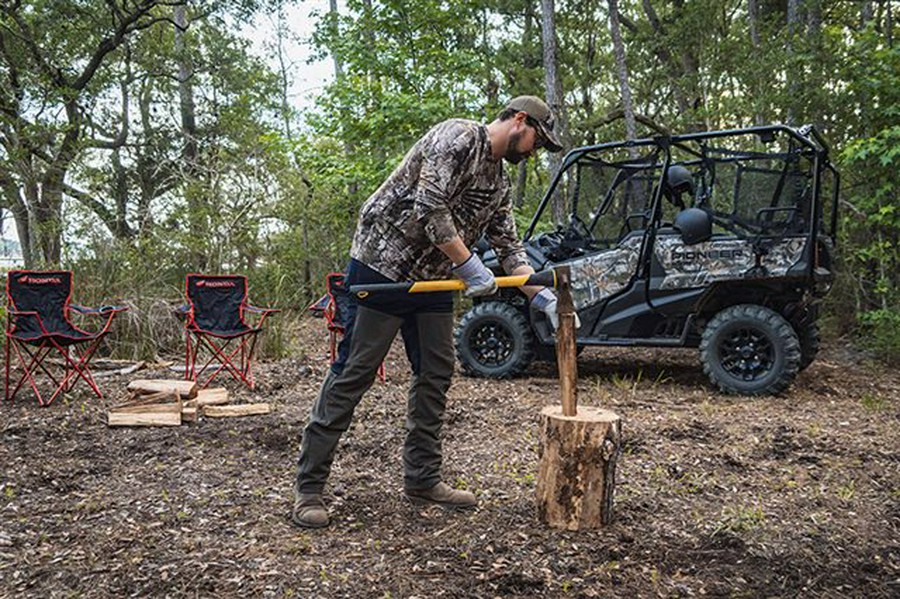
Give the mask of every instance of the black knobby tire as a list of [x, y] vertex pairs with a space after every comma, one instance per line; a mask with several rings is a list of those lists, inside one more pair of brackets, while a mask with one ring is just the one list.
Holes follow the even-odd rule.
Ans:
[[463, 315], [458, 324], [454, 333], [457, 356], [461, 364], [464, 374], [477, 377], [504, 378], [518, 375], [528, 367], [533, 358], [533, 335], [526, 317], [512, 305], [502, 302], [491, 301], [478, 304]]
[[817, 322], [811, 322], [804, 325], [799, 326], [796, 330], [800, 346], [800, 350], [801, 356], [799, 366], [800, 371], [804, 370], [813, 363], [818, 353], [820, 345], [820, 332]]
[[748, 395], [778, 394], [790, 385], [799, 371], [801, 356], [800, 342], [793, 328], [787, 320], [775, 311], [758, 305], [743, 304], [725, 308], [714, 316], [704, 329], [700, 346], [700, 358], [704, 371], [713, 383], [725, 392]]

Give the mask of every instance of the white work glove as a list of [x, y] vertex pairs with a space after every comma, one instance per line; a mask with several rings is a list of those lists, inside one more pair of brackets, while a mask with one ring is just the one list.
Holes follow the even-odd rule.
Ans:
[[466, 261], [452, 268], [452, 272], [454, 276], [462, 280], [466, 286], [464, 293], [467, 297], [472, 297], [490, 295], [497, 291], [497, 286], [495, 278], [492, 272], [486, 268], [478, 256], [472, 253]]
[[[559, 324], [559, 318], [557, 310], [557, 298], [553, 291], [549, 288], [545, 287], [531, 299], [531, 305], [545, 314], [550, 322], [553, 331], [557, 331]], [[580, 328], [581, 323], [577, 313], [575, 313], [575, 329]]]

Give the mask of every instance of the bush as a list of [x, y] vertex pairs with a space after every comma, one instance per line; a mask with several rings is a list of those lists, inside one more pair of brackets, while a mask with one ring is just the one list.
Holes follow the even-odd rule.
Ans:
[[874, 351], [879, 358], [889, 363], [900, 363], [900, 311], [887, 308], [865, 312], [861, 315], [860, 320], [862, 327], [862, 339], [864, 344]]

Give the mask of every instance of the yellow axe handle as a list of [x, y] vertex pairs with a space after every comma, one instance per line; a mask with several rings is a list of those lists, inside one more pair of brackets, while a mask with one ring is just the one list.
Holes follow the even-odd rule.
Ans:
[[[404, 292], [413, 293], [464, 290], [466, 288], [463, 281], [456, 279], [392, 283], [380, 283], [351, 285], [349, 289], [351, 293], [362, 299], [372, 292]], [[556, 287], [556, 274], [554, 269], [528, 275], [500, 276], [495, 279], [498, 287], [519, 287], [528, 285]]]

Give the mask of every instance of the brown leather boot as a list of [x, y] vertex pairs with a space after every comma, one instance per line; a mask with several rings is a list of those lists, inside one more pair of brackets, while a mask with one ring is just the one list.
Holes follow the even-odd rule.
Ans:
[[468, 491], [454, 489], [445, 483], [441, 482], [431, 488], [427, 489], [406, 489], [405, 493], [407, 497], [413, 504], [420, 505], [426, 505], [430, 504], [439, 506], [450, 509], [465, 509], [474, 508], [477, 504], [477, 500], [474, 494]]
[[328, 526], [330, 522], [328, 514], [323, 500], [321, 494], [306, 494], [298, 493], [295, 497], [295, 501], [292, 514], [292, 520], [298, 526], [306, 528], [322, 528]]

